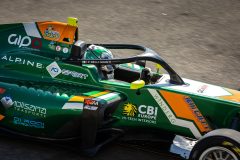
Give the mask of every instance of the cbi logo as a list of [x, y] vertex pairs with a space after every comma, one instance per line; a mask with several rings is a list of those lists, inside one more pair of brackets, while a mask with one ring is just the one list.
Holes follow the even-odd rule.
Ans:
[[142, 114], [146, 114], [150, 116], [156, 116], [157, 114], [158, 107], [157, 109], [157, 107], [142, 105], [141, 104], [138, 108], [139, 113]]
[[138, 114], [139, 115], [155, 116], [157, 116], [157, 114], [158, 108], [156, 107], [151, 106], [141, 105], [138, 107], [137, 107], [134, 105], [130, 103], [125, 103], [123, 107], [123, 115], [124, 115], [128, 116], [133, 117]]
[[130, 103], [126, 103], [125, 105], [124, 103], [123, 109], [123, 113], [124, 115], [134, 117], [136, 115], [137, 111], [137, 107], [134, 105]]

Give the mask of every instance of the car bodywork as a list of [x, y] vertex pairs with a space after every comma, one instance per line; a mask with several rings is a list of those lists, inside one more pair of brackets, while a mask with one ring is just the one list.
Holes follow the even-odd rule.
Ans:
[[[158, 135], [162, 132], [167, 132], [192, 138], [198, 139], [210, 131], [219, 128], [231, 128], [239, 131], [240, 91], [182, 78], [153, 50], [138, 45], [104, 44], [99, 45], [111, 49], [134, 49], [143, 51], [143, 53], [134, 57], [106, 60], [90, 60], [82, 59], [82, 51], [91, 44], [82, 46], [82, 42], [78, 40], [78, 26], [73, 24], [50, 21], [12, 24], [0, 25], [1, 42], [0, 53], [0, 97], [1, 101], [0, 110], [0, 126], [6, 130], [24, 135], [45, 139], [60, 140], [81, 137], [84, 148], [94, 146], [98, 132], [103, 129], [114, 128], [125, 130], [133, 129], [154, 130]], [[137, 61], [152, 61], [162, 66], [169, 74], [159, 74], [159, 78], [155, 83], [147, 84], [137, 89], [131, 89], [131, 81], [139, 80], [143, 67], [134, 63]], [[120, 65], [115, 71], [115, 79], [102, 79], [96, 66], [100, 64], [116, 64]]]

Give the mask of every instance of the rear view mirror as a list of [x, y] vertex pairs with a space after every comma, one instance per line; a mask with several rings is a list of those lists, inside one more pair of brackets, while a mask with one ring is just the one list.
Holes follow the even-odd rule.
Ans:
[[135, 80], [137, 81], [133, 81], [130, 85], [130, 89], [137, 89], [141, 88], [145, 86], [145, 82], [142, 80]]
[[158, 74], [160, 71], [160, 69], [164, 68], [159, 64], [156, 64], [156, 69]]

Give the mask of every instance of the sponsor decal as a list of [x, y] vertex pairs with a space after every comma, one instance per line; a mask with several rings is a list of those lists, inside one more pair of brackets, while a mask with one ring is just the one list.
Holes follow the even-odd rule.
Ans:
[[[114, 97], [116, 101], [118, 97], [116, 97], [119, 93], [114, 92], [110, 93], [111, 92], [107, 90], [105, 91], [93, 91], [85, 93], [85, 95], [83, 96], [73, 96], [69, 98], [67, 102], [63, 105], [62, 109], [77, 109], [82, 110], [83, 108], [93, 110], [97, 110], [98, 106], [100, 105], [98, 100], [99, 100], [103, 99], [107, 101], [110, 100], [108, 99], [113, 100]], [[96, 98], [98, 99], [95, 99]], [[90, 106], [92, 107], [89, 107]]]
[[86, 79], [87, 79], [88, 75], [86, 74], [81, 73], [74, 71], [72, 71], [64, 69], [61, 71], [62, 74], [68, 76], [69, 75], [75, 78]]
[[123, 115], [127, 115], [123, 117], [123, 119], [133, 121], [143, 122], [148, 123], [156, 124], [157, 116], [157, 114], [158, 108], [156, 107], [144, 105], [139, 105], [141, 106], [135, 107], [137, 106], [130, 103], [125, 103], [123, 107]]
[[91, 110], [97, 110], [98, 109], [98, 105], [99, 105], [98, 101], [91, 99], [84, 99], [84, 109]]
[[1, 102], [5, 109], [7, 109], [11, 107], [14, 103], [11, 97], [10, 96], [6, 96], [2, 98], [1, 101]]
[[[156, 90], [152, 89], [148, 89], [149, 93], [151, 94], [153, 98], [157, 103], [166, 116], [169, 121], [172, 125], [180, 126], [181, 127], [188, 128], [196, 138], [200, 138], [202, 136], [198, 129], [194, 124], [193, 122], [188, 120], [182, 119], [177, 118], [175, 115], [177, 113], [181, 113], [186, 114], [182, 111], [182, 107], [179, 107], [179, 105], [176, 106], [177, 109], [180, 109], [181, 112], [179, 112], [175, 110], [173, 114], [173, 111], [170, 109], [176, 109], [174, 108], [170, 108], [166, 103], [164, 100]], [[163, 94], [163, 92], [160, 93]], [[165, 95], [164, 98], [166, 98]], [[173, 98], [177, 99], [174, 97], [173, 97]], [[169, 100], [168, 103], [170, 102]], [[177, 100], [176, 102], [178, 102]]]
[[31, 42], [31, 38], [28, 36], [23, 36], [15, 34], [10, 34], [12, 35], [9, 35], [8, 39], [8, 43], [13, 45], [17, 45], [19, 48], [24, 47], [30, 46]]
[[[6, 96], [2, 98], [1, 101], [2, 104], [5, 109], [6, 109], [10, 108], [13, 104], [12, 98], [10, 96]], [[4, 119], [6, 117], [4, 115], [0, 114], [0, 121]]]
[[7, 91], [3, 88], [0, 88], [0, 94], [6, 93], [4, 92]]
[[56, 46], [56, 51], [61, 51], [61, 46]]
[[43, 122], [32, 120], [27, 119], [18, 117], [13, 117], [13, 124], [18, 125], [23, 125], [21, 126], [36, 128], [41, 129], [45, 128], [45, 126]]
[[202, 125], [205, 129], [206, 131], [210, 131], [211, 130], [207, 122], [197, 107], [190, 97], [186, 96], [184, 98], [185, 101], [188, 105], [190, 109], [194, 115], [198, 120], [199, 121], [200, 121]]
[[50, 49], [55, 50], [56, 47], [55, 46], [56, 42], [54, 41], [50, 41], [49, 45], [48, 46]]
[[40, 38], [34, 38], [32, 41], [31, 38], [28, 36], [24, 36], [15, 34], [11, 34], [10, 36], [9, 34], [8, 41], [9, 44], [18, 46], [19, 48], [23, 47], [27, 47], [31, 45], [33, 47], [31, 48], [40, 49], [42, 46], [42, 42]]
[[113, 62], [110, 60], [103, 60], [105, 61], [99, 60], [93, 60], [95, 61], [90, 60], [86, 60], [81, 62], [84, 64], [110, 64]]
[[30, 104], [28, 104], [24, 102], [17, 101], [13, 101], [11, 97], [10, 96], [6, 96], [1, 99], [1, 102], [5, 109], [8, 109], [12, 107], [17, 111], [20, 112], [27, 114], [30, 114], [36, 116], [45, 118], [47, 113], [47, 112], [46, 108], [41, 107]]
[[92, 106], [86, 105], [85, 104], [84, 109], [91, 110], [93, 110], [94, 111], [98, 109], [98, 107], [96, 106]]
[[198, 93], [202, 93], [206, 90], [208, 86], [206, 85], [204, 85], [200, 87], [197, 91]]
[[98, 106], [99, 105], [98, 101], [91, 99], [84, 99], [84, 104], [87, 105], [94, 106]]
[[45, 118], [47, 113], [47, 112], [46, 108], [41, 107], [30, 104], [28, 104], [24, 102], [14, 101], [14, 104], [13, 105], [15, 110], [20, 112], [24, 112], [23, 113], [32, 115]]
[[36, 49], [40, 49], [42, 46], [42, 42], [40, 38], [34, 38], [32, 41], [32, 46], [31, 44], [32, 48]]
[[64, 49], [63, 47], [63, 53], [68, 53], [69, 49], [65, 47]]
[[123, 112], [124, 115], [134, 117], [136, 115], [137, 111], [137, 107], [134, 105], [130, 103], [126, 103], [125, 105], [124, 103]]
[[60, 37], [60, 36], [59, 32], [54, 30], [54, 27], [51, 25], [50, 24], [44, 32], [44, 36], [50, 38], [55, 39], [59, 39]]
[[51, 64], [46, 67], [46, 68], [48, 72], [51, 76], [52, 77], [54, 78], [62, 72], [60, 68], [57, 63], [58, 62], [52, 62]]
[[43, 67], [43, 64], [33, 61], [25, 59], [20, 58], [18, 57], [14, 57], [5, 55], [1, 57], [1, 60], [10, 62], [18, 64], [21, 64], [33, 67], [40, 69], [44, 68]]

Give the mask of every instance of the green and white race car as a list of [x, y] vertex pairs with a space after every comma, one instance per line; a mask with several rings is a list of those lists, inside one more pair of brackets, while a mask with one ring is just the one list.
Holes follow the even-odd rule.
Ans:
[[[78, 40], [77, 18], [69, 18], [67, 23], [49, 21], [26, 23], [4, 24], [0, 25], [0, 101], [0, 132], [38, 140], [59, 142], [72, 141], [79, 143], [79, 149], [93, 155], [103, 145], [122, 135], [131, 135], [133, 140], [142, 135], [142, 139], [150, 141], [168, 137], [171, 141], [170, 152], [178, 154], [187, 159], [214, 160], [240, 160], [240, 95], [239, 91], [182, 78], [154, 51], [143, 46], [126, 44], [87, 44], [82, 41]], [[117, 51], [121, 49], [127, 51], [132, 50], [140, 50], [141, 54], [127, 58], [114, 58], [110, 50]], [[145, 66], [146, 61], [157, 63], [157, 70], [155, 73]], [[160, 73], [163, 68], [167, 74]]]

